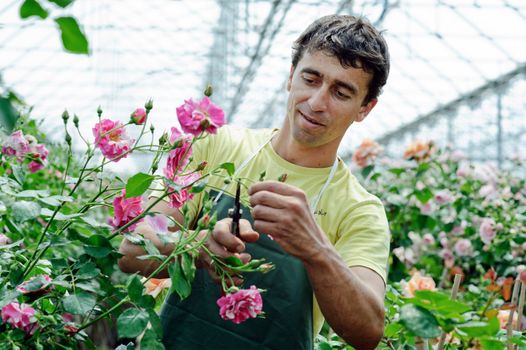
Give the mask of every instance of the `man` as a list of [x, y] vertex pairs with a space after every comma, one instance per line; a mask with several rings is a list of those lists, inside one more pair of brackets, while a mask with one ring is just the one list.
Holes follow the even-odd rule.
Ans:
[[[223, 215], [206, 244], [209, 250], [222, 257], [236, 255], [246, 261], [252, 258], [265, 258], [276, 265], [276, 269], [265, 275], [244, 276], [246, 286], [255, 285], [268, 291], [263, 294], [266, 319], [252, 319], [238, 325], [220, 319], [215, 302], [219, 296], [219, 288], [214, 283], [214, 271], [206, 254], [200, 255], [200, 266], [189, 298], [181, 302], [174, 294], [166, 300], [161, 316], [164, 326], [164, 342], [167, 348], [196, 349], [313, 349], [313, 335], [319, 333], [324, 317], [334, 331], [357, 349], [374, 349], [383, 335], [383, 303], [389, 242], [388, 226], [381, 202], [362, 188], [342, 161], [337, 158], [338, 147], [348, 127], [354, 122], [362, 121], [374, 107], [389, 70], [389, 58], [387, 46], [381, 34], [362, 18], [335, 15], [321, 18], [310, 25], [295, 43], [287, 89], [289, 93], [286, 115], [282, 128], [278, 130], [254, 130], [226, 127], [194, 147], [194, 159], [207, 161], [210, 166], [229, 161], [236, 165], [236, 176], [251, 179], [253, 184], [244, 195], [251, 204], [251, 212], [245, 207], [239, 238], [230, 233], [231, 219], [226, 218], [226, 208], [231, 207], [232, 198], [225, 194], [218, 205], [218, 212]], [[120, 251], [125, 255], [119, 263], [125, 272], [152, 272], [155, 265], [134, 258], [146, 253], [139, 247], [124, 240]], [[153, 241], [166, 254], [171, 248], [163, 246], [149, 227], [144, 224], [137, 230]], [[156, 208], [182, 221], [181, 213], [163, 203]], [[264, 170], [268, 179], [277, 179], [280, 174], [287, 174], [286, 182], [256, 181]], [[194, 202], [190, 211], [195, 217], [199, 211], [199, 204]], [[222, 187], [220, 179], [211, 185]]]

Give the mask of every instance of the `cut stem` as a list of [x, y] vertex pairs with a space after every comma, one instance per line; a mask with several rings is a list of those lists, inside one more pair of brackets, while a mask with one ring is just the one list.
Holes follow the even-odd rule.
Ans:
[[[462, 275], [460, 274], [455, 274], [454, 279], [454, 281], [451, 293], [451, 299], [454, 300], [457, 298], [457, 295], [461, 280], [462, 280]], [[442, 332], [439, 342], [438, 346], [438, 350], [443, 350], [444, 345], [446, 336], [446, 332]]]

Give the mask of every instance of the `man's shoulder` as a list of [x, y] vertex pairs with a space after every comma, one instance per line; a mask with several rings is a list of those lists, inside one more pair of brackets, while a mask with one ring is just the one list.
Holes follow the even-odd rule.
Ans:
[[352, 173], [350, 169], [344, 164], [344, 166], [338, 173], [338, 177], [335, 182], [335, 186], [333, 188], [335, 198], [339, 198], [342, 203], [346, 203], [345, 207], [349, 209], [355, 209], [358, 207], [366, 205], [382, 206], [381, 200], [375, 195], [369, 192], [358, 180]]
[[217, 134], [212, 136], [214, 137], [216, 146], [222, 145], [222, 148], [243, 147], [249, 149], [263, 143], [268, 140], [272, 133], [273, 129], [256, 129], [230, 125], [226, 125], [219, 129]]

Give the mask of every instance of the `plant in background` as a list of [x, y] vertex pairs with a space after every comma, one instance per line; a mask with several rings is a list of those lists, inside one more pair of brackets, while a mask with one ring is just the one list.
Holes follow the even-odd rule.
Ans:
[[[153, 124], [147, 129], [153, 104], [149, 101], [132, 113], [127, 123], [102, 117], [102, 108], [97, 109], [99, 120], [93, 128], [93, 138], [91, 142], [79, 131], [80, 120], [74, 115], [72, 126], [68, 112], [63, 113], [65, 146], [48, 144], [34, 121], [22, 118], [18, 121], [22, 127], [3, 140], [0, 174], [0, 226], [2, 230], [0, 242], [0, 305], [2, 320], [0, 327], [0, 343], [12, 348], [62, 349], [76, 348], [80, 342], [90, 349], [96, 346], [89, 332], [90, 327], [103, 319], [116, 318], [118, 335], [125, 343], [142, 334], [141, 343], [142, 348], [162, 348], [160, 320], [158, 316], [159, 294], [154, 298], [151, 286], [160, 270], [167, 269], [170, 276], [169, 290], [185, 299], [190, 293], [195, 271], [195, 260], [208, 236], [197, 238], [202, 229], [210, 234], [216, 222], [213, 203], [204, 192], [204, 216], [191, 231], [185, 202], [205, 190], [207, 176], [219, 176], [230, 182], [235, 171], [233, 163], [225, 163], [214, 169], [206, 169], [206, 163], [195, 164], [191, 157], [191, 146], [224, 124], [223, 112], [206, 95], [199, 103], [187, 102], [182, 106], [186, 114], [178, 116], [181, 125], [191, 125], [192, 134], [185, 134], [174, 127], [156, 143], [140, 144], [141, 138], [154, 130]], [[262, 314], [262, 300], [257, 289], [252, 288], [235, 292], [230, 283], [231, 276], [254, 271], [267, 272], [272, 266], [260, 259], [248, 263], [211, 256], [221, 277], [225, 295], [218, 303], [218, 313], [237, 323]], [[144, 247], [147, 253], [140, 259], [157, 261], [160, 265], [153, 273], [142, 279], [136, 275], [128, 276], [120, 272], [117, 266], [119, 242], [124, 238]], [[106, 165], [139, 152], [152, 155], [152, 162], [147, 173], [138, 173], [125, 180], [107, 171]], [[174, 246], [173, 252], [166, 257], [148, 240], [132, 231], [139, 222], [146, 222], [154, 228], [161, 241]], [[181, 223], [154, 211], [152, 206], [163, 200], [185, 213], [185, 222]], [[83, 157], [74, 156], [71, 135], [74, 128], [87, 146]], [[126, 135], [129, 127], [142, 127], [136, 141]], [[143, 200], [146, 192], [155, 188], [157, 198], [148, 204]], [[167, 159], [161, 175], [155, 173], [165, 155]], [[49, 146], [49, 154], [44, 143]]]

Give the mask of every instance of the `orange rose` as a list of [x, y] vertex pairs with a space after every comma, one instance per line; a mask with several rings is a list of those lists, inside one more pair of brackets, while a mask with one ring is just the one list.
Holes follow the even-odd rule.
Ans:
[[[510, 314], [510, 310], [499, 310], [498, 313], [497, 317], [499, 321], [501, 329], [506, 329]], [[517, 329], [517, 324], [519, 319], [518, 314], [517, 312], [514, 312], [512, 324], [512, 329]], [[521, 330], [525, 329], [524, 328], [524, 319], [521, 325]]]
[[423, 276], [418, 272], [415, 272], [409, 281], [403, 284], [404, 295], [411, 297], [414, 297], [416, 290], [436, 290], [436, 285], [434, 281], [431, 277]]
[[427, 161], [430, 157], [434, 150], [434, 144], [431, 140], [425, 143], [417, 140], [411, 144], [407, 147], [404, 153], [404, 159], [415, 160], [418, 162]]
[[153, 278], [146, 282], [145, 285], [145, 292], [155, 298], [156, 298], [163, 289], [172, 287], [171, 286], [171, 280], [170, 278], [160, 279]]
[[353, 161], [358, 167], [363, 168], [369, 165], [373, 164], [377, 156], [383, 151], [383, 147], [382, 147], [376, 142], [371, 139], [367, 138], [362, 141], [361, 145], [357, 148], [353, 154], [352, 159]]

